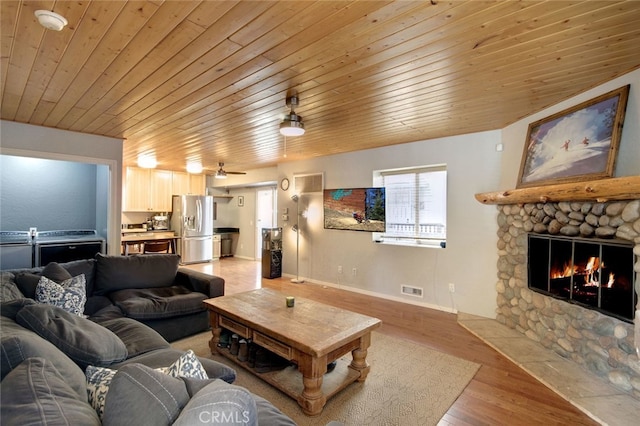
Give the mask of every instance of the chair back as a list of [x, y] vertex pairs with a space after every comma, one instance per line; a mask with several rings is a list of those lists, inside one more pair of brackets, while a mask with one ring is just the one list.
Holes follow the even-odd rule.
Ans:
[[149, 241], [144, 243], [143, 253], [170, 253], [170, 240], [160, 240], [158, 241]]

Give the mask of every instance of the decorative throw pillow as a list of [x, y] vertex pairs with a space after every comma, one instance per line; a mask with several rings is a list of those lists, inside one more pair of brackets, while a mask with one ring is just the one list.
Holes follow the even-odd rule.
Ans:
[[200, 379], [208, 379], [207, 373], [198, 358], [192, 350], [189, 350], [175, 361], [170, 367], [160, 368], [157, 370], [174, 377], [180, 377]]
[[95, 410], [100, 418], [102, 420], [106, 401], [106, 396], [113, 378], [118, 371], [102, 367], [87, 366], [85, 373], [87, 380], [87, 388], [88, 400]]
[[35, 297], [36, 301], [47, 304], [59, 307], [71, 313], [84, 317], [84, 308], [86, 300], [85, 276], [83, 274], [66, 280], [59, 284], [52, 280], [44, 276], [41, 277], [36, 288]]
[[[85, 372], [87, 380], [87, 390], [89, 403], [92, 405], [102, 420], [104, 414], [106, 402], [106, 397], [113, 379], [117, 371], [111, 369], [100, 367], [88, 366]], [[206, 372], [197, 357], [191, 349], [178, 358], [171, 366], [156, 369], [155, 370], [173, 377], [182, 377], [200, 379], [208, 379]]]

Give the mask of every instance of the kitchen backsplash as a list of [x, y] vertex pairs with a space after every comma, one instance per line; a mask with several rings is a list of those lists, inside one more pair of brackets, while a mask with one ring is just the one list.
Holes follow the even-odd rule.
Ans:
[[123, 226], [134, 225], [141, 225], [147, 222], [147, 219], [151, 219], [157, 215], [168, 214], [165, 212], [123, 212], [121, 218], [121, 222]]

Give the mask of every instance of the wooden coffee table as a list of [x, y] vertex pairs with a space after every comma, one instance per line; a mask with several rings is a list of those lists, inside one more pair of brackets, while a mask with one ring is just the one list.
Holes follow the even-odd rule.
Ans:
[[[262, 289], [209, 299], [203, 301], [210, 314], [210, 322], [213, 336], [210, 342], [212, 354], [218, 353], [232, 360], [296, 400], [305, 414], [312, 416], [320, 414], [328, 399], [351, 383], [365, 380], [370, 369], [366, 361], [367, 350], [371, 342], [371, 331], [382, 324], [379, 319], [302, 298], [296, 298], [294, 307], [286, 307], [286, 295], [270, 289]], [[225, 348], [217, 347], [222, 327], [291, 361], [296, 365], [282, 370], [259, 374], [245, 362], [241, 362]], [[327, 375], [327, 363], [337, 361], [336, 369]], [[338, 359], [349, 352], [353, 353], [351, 363]]]

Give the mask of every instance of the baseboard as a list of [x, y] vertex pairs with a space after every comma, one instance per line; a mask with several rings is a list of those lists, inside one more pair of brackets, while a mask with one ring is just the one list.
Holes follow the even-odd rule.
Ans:
[[[352, 287], [333, 283], [314, 280], [309, 279], [305, 277], [298, 277], [306, 282], [352, 292], [393, 301], [436, 310], [450, 313], [457, 314], [457, 309], [422, 302], [418, 302], [390, 295]], [[283, 274], [283, 277], [296, 278], [296, 275], [287, 274]]]

